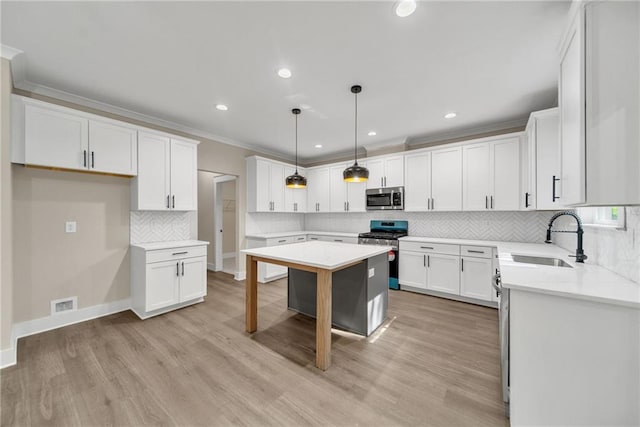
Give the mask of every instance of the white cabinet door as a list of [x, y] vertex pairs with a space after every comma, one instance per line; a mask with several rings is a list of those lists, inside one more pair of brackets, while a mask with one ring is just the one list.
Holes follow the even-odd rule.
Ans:
[[307, 212], [328, 212], [330, 208], [330, 173], [329, 168], [307, 169]]
[[[306, 212], [307, 188], [289, 188], [285, 186], [284, 189], [284, 195], [283, 210], [286, 212]], [[287, 166], [283, 170], [284, 177], [286, 177], [294, 174], [296, 168]], [[304, 171], [305, 170], [299, 169], [299, 174], [305, 176]]]
[[284, 199], [285, 184], [284, 165], [277, 163], [271, 163], [270, 166], [269, 179], [270, 191], [272, 206], [272, 211], [277, 212], [285, 212]]
[[189, 258], [181, 261], [180, 270], [179, 302], [183, 302], [202, 297], [206, 295], [207, 278], [206, 275], [206, 257], [198, 257], [196, 258]]
[[460, 257], [455, 255], [431, 254], [427, 256], [427, 288], [434, 291], [444, 292], [459, 295], [460, 291]]
[[380, 188], [384, 187], [384, 182], [385, 170], [384, 159], [376, 159], [372, 160], [367, 160], [367, 166], [366, 166], [369, 171], [369, 178], [365, 186], [369, 189]]
[[488, 301], [492, 301], [492, 287], [491, 283], [493, 268], [493, 260], [488, 258], [461, 257], [460, 290], [460, 295], [466, 297]]
[[347, 210], [350, 212], [366, 212], [366, 182], [361, 182], [359, 183], [345, 183], [347, 190]]
[[151, 311], [169, 306], [180, 302], [179, 293], [179, 285], [180, 261], [165, 261], [146, 265], [146, 300], [145, 311]]
[[345, 166], [342, 165], [338, 166], [334, 166], [329, 169], [330, 189], [330, 212], [346, 212], [347, 192], [347, 185], [343, 179], [343, 173]]
[[171, 190], [171, 208], [175, 210], [181, 210], [186, 211], [193, 210], [197, 210], [197, 145], [176, 139], [171, 139], [171, 157], [170, 168]]
[[497, 141], [491, 143], [491, 179], [493, 186], [489, 205], [492, 210], [513, 211], [520, 209], [520, 194], [521, 190], [520, 181], [520, 139], [516, 137]]
[[431, 153], [432, 159], [432, 210], [439, 211], [457, 211], [462, 210], [462, 151], [461, 147], [436, 150]]
[[138, 139], [138, 174], [136, 178], [133, 205], [137, 210], [170, 210], [170, 139], [162, 136], [139, 132]]
[[535, 134], [535, 172], [533, 175], [535, 186], [535, 207], [539, 210], [560, 210], [565, 208], [561, 198], [554, 199], [553, 194], [553, 188], [554, 178], [560, 178], [560, 152], [559, 117], [558, 110], [555, 108], [553, 113], [547, 114], [536, 119]]
[[423, 289], [427, 290], [427, 278], [426, 255], [418, 252], [402, 251], [399, 258], [399, 268], [398, 272], [400, 285]]
[[532, 114], [528, 122], [521, 143], [520, 158], [521, 194], [520, 209], [525, 210], [536, 210], [536, 165], [537, 161], [536, 156], [536, 138], [537, 118]]
[[431, 152], [424, 152], [419, 154], [405, 155], [405, 164], [404, 168], [405, 178], [405, 199], [404, 203], [405, 207], [405, 211], [426, 211], [430, 209], [431, 186]]
[[[385, 158], [385, 187], [399, 187], [404, 185], [404, 156], [394, 156], [396, 157]], [[369, 164], [367, 161], [367, 168]]]
[[25, 105], [25, 164], [39, 165], [71, 169], [87, 169], [88, 161], [88, 119], [62, 111], [31, 105]]
[[88, 168], [94, 171], [126, 175], [137, 175], [137, 131], [133, 128], [126, 127], [111, 123], [89, 120], [89, 145], [90, 153], [88, 157]]
[[266, 212], [271, 211], [271, 196], [270, 191], [271, 187], [270, 180], [270, 164], [268, 161], [257, 159], [255, 163], [255, 186], [256, 190], [254, 196], [256, 200], [256, 212]]
[[585, 196], [585, 87], [584, 68], [585, 62], [584, 53], [585, 49], [584, 36], [584, 13], [582, 9], [577, 15], [569, 31], [561, 52], [559, 80], [560, 134], [561, 148], [561, 180], [557, 189], [562, 202], [567, 205], [585, 203]]
[[492, 194], [491, 189], [491, 175], [490, 171], [491, 159], [491, 150], [490, 143], [480, 143], [463, 146], [463, 209], [469, 211], [477, 211], [490, 209], [489, 203], [489, 199]]

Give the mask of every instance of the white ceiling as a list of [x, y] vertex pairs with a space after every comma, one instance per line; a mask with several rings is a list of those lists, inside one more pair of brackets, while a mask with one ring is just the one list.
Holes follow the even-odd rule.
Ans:
[[[365, 144], [421, 140], [438, 135], [517, 124], [531, 112], [556, 105], [557, 44], [566, 21], [568, 1], [421, 2], [413, 15], [402, 20], [393, 13], [393, 2], [134, 2], [1, 2], [1, 43], [24, 52], [26, 87], [48, 87], [172, 122], [218, 138], [292, 158], [294, 151], [294, 119], [290, 108], [303, 106], [299, 119], [299, 152], [302, 161], [335, 156], [353, 149], [354, 123], [352, 84], [361, 84], [364, 90], [359, 96], [359, 141]], [[275, 74], [282, 65], [292, 69], [293, 77], [285, 81]], [[230, 106], [226, 113], [214, 109], [217, 102]], [[459, 113], [452, 121], [442, 118], [449, 110]], [[376, 137], [366, 136], [369, 129], [378, 132]], [[324, 149], [315, 149], [314, 144], [323, 144]]]

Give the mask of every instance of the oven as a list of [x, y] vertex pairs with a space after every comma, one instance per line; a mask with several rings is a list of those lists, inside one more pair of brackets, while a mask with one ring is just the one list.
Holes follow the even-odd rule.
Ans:
[[358, 244], [363, 244], [387, 246], [391, 247], [388, 253], [389, 267], [389, 288], [394, 289], [399, 289], [398, 273], [399, 267], [399, 252], [398, 239], [408, 234], [408, 221], [384, 220], [372, 220], [370, 224], [370, 232], [359, 234]]
[[392, 187], [390, 188], [386, 188], [366, 189], [366, 210], [404, 210], [404, 187]]

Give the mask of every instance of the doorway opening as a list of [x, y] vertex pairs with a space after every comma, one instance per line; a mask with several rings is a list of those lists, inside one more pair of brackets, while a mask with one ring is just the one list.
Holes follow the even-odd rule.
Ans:
[[207, 252], [207, 269], [214, 271], [221, 271], [235, 275], [237, 271], [237, 211], [237, 201], [236, 176], [225, 174], [199, 170], [198, 175], [198, 239], [211, 242]]

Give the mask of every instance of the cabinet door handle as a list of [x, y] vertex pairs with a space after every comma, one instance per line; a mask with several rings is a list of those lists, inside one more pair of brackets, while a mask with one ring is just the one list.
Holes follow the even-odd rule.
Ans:
[[96, 167], [95, 154], [92, 150], [91, 155], [91, 169], [95, 169]]
[[529, 206], [529, 193], [527, 192], [525, 192], [525, 208], [528, 208]]
[[435, 210], [435, 201], [433, 197], [431, 200], [431, 209], [434, 210]]
[[491, 196], [490, 197], [490, 208], [493, 209], [494, 209], [494, 199], [493, 195]]
[[553, 175], [552, 178], [552, 202], [554, 202], [561, 197], [557, 196], [556, 195], [556, 182], [560, 180], [560, 178], [557, 178], [556, 175]]
[[347, 211], [350, 211], [350, 204], [347, 200]]
[[87, 150], [83, 150], [83, 167], [87, 167]]
[[167, 195], [167, 206], [166, 206], [168, 210], [170, 207], [170, 195]]
[[426, 255], [423, 255], [423, 266], [426, 266]]
[[175, 195], [172, 195], [172, 208], [176, 209], [175, 208]]
[[182, 262], [182, 276], [184, 276], [185, 270], [184, 262]]
[[345, 206], [347, 206], [345, 201], [344, 204], [344, 211], [348, 210], [347, 209], [347, 207]]
[[427, 210], [430, 210], [430, 198], [427, 198], [428, 206], [427, 205]]
[[464, 258], [462, 258], [461, 261], [461, 271], [464, 272]]
[[179, 268], [180, 264], [178, 261], [176, 264], [176, 274], [179, 278]]
[[427, 267], [431, 268], [430, 267], [430, 257], [431, 256], [427, 255]]
[[488, 196], [485, 196], [485, 209], [488, 209]]
[[180, 255], [188, 254], [188, 251], [182, 251], [184, 252], [180, 252], [172, 253], [173, 256]]

